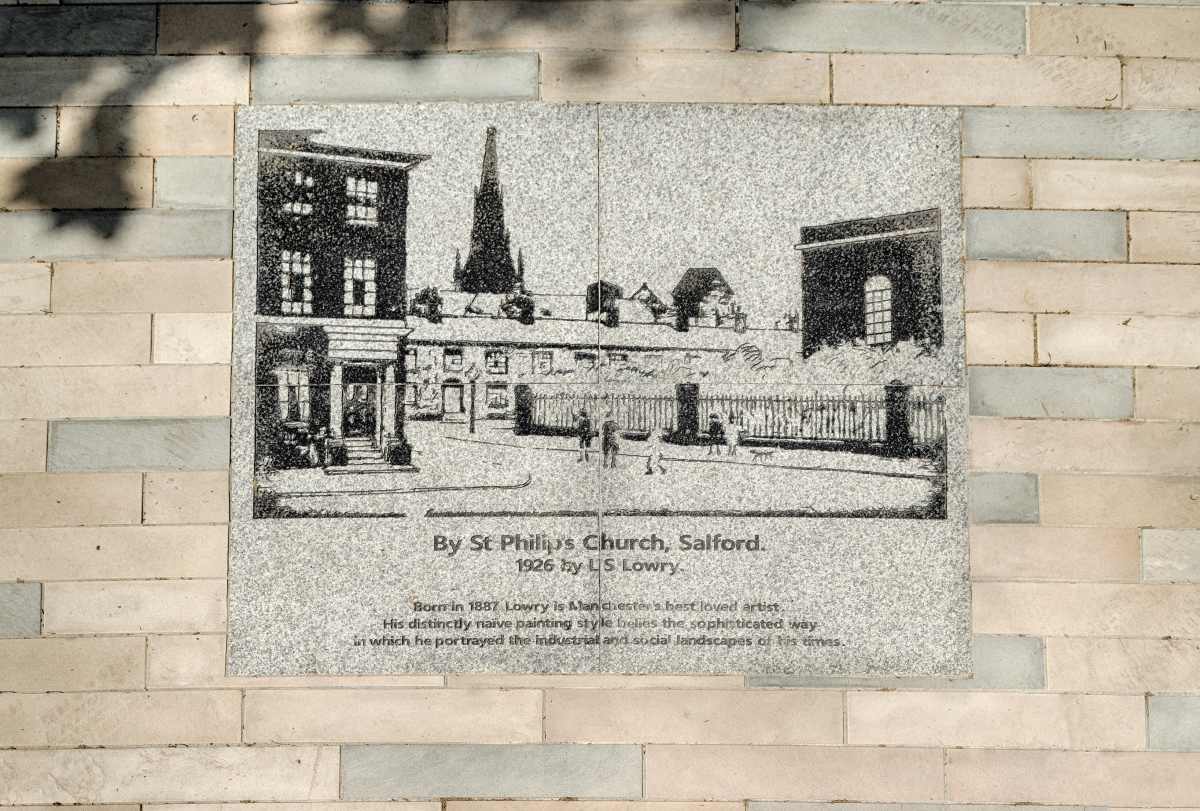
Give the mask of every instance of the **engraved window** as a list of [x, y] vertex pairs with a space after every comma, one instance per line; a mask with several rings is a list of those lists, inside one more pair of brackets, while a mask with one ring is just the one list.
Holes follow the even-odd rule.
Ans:
[[575, 351], [574, 356], [576, 363], [588, 369], [595, 368], [597, 360], [597, 353], [588, 351]]
[[283, 250], [281, 254], [281, 312], [285, 314], [312, 314], [312, 277], [311, 254], [297, 251]]
[[292, 198], [284, 203], [283, 210], [287, 213], [297, 216], [311, 215], [313, 211], [312, 196], [315, 183], [314, 177], [300, 170], [295, 170], [290, 175], [291, 185], [293, 189]]
[[308, 379], [307, 372], [295, 370], [279, 370], [275, 372], [278, 382], [278, 393], [280, 416], [283, 421], [308, 421], [311, 415]]
[[871, 276], [864, 285], [865, 305], [865, 327], [866, 341], [868, 345], [880, 345], [892, 343], [892, 286], [890, 280], [883, 276]]
[[405, 351], [405, 368], [411, 370], [417, 369], [418, 365], [418, 352], [416, 347], [407, 347]]
[[376, 225], [378, 221], [378, 183], [364, 178], [346, 177], [346, 185], [347, 203], [346, 207], [347, 221], [353, 224], [364, 225]]
[[447, 371], [461, 371], [463, 368], [463, 349], [459, 346], [448, 346], [443, 349], [443, 368]]
[[553, 352], [550, 350], [535, 350], [532, 354], [533, 367], [534, 373], [541, 375], [550, 374], [553, 370]]
[[503, 375], [508, 373], [508, 358], [507, 354], [504, 350], [492, 349], [485, 352], [485, 368], [487, 373], [492, 374]]
[[418, 400], [417, 395], [417, 384], [410, 383], [405, 385], [404, 402], [407, 405], [416, 405]]
[[500, 410], [507, 409], [509, 405], [509, 394], [507, 385], [501, 384], [488, 384], [486, 387], [486, 400], [487, 408], [491, 410]]
[[343, 298], [345, 315], [370, 317], [376, 314], [376, 261], [372, 258], [357, 258], [345, 257], [344, 262], [344, 293]]

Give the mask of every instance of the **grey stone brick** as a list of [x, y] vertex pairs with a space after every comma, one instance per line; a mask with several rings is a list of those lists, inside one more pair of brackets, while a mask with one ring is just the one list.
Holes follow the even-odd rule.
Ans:
[[747, 811], [1044, 811], [1108, 811], [1101, 808], [1084, 806], [1020, 804], [1016, 805], [990, 804], [973, 804], [955, 803], [951, 804], [917, 803], [865, 803], [843, 802], [823, 803], [815, 802], [763, 801], [749, 801]]
[[971, 523], [1037, 523], [1039, 518], [1038, 482], [1036, 475], [1021, 473], [974, 473], [969, 475], [969, 515]]
[[19, 261], [31, 259], [101, 259], [191, 257], [230, 257], [232, 241], [232, 211], [170, 211], [142, 210], [126, 211], [70, 212], [70, 222], [60, 223], [61, 212], [0, 212], [0, 261]]
[[224, 418], [196, 419], [105, 420], [53, 421], [50, 426], [47, 464], [50, 471], [184, 470], [220, 470], [229, 466], [229, 420]]
[[1096, 110], [1046, 108], [997, 108], [966, 108], [963, 112], [963, 154], [969, 156], [1056, 158], [1136, 159], [1200, 159], [1200, 111]]
[[252, 94], [254, 104], [377, 102], [435, 99], [479, 100], [535, 99], [538, 92], [538, 60], [534, 53], [442, 54], [401, 57], [389, 56], [329, 57], [319, 56], [263, 56], [255, 60], [252, 69]]
[[0, 158], [53, 157], [56, 149], [56, 111], [52, 108], [1, 108], [0, 113]]
[[1126, 215], [1121, 211], [1019, 211], [973, 210], [965, 213], [967, 252], [968, 258], [1003, 260], [1122, 261], [1126, 259]]
[[1149, 582], [1170, 582], [1189, 583], [1200, 582], [1200, 529], [1143, 529], [1141, 535], [1143, 581]]
[[973, 53], [1022, 53], [1025, 47], [1025, 14], [1022, 8], [1014, 6], [979, 8], [952, 6], [861, 4], [830, 2], [779, 3], [755, 1], [741, 3], [739, 11], [740, 28], [739, 48], [753, 50], [832, 52]]
[[972, 642], [973, 677], [964, 679], [928, 678], [923, 677], [903, 678], [865, 678], [777, 675], [748, 675], [746, 681], [748, 687], [801, 687], [928, 689], [1040, 689], [1044, 687], [1044, 656], [1042, 640], [1036, 637], [977, 635]]
[[46, 6], [37, 8], [0, 8], [0, 55], [78, 55], [149, 54], [154, 52], [156, 37], [156, 15], [154, 7], [122, 6], [106, 9], [83, 6], [71, 7]]
[[1119, 419], [1131, 417], [1133, 412], [1133, 372], [1129, 369], [1107, 368], [1070, 368], [984, 367], [976, 366], [968, 369], [970, 412], [974, 416]]
[[637, 745], [372, 745], [344, 746], [342, 750], [342, 800], [421, 799], [451, 797], [534, 799], [582, 798], [632, 799], [641, 797], [642, 781], [641, 750]]
[[1165, 695], [1150, 697], [1148, 709], [1148, 749], [1160, 751], [1200, 751], [1200, 696]]
[[183, 57], [126, 55], [85, 57], [13, 56], [0, 61], [0, 105], [9, 107], [164, 105], [220, 105], [245, 104], [249, 99], [249, 58], [242, 56], [191, 56]]
[[233, 205], [233, 160], [225, 157], [160, 157], [155, 160], [154, 175], [154, 206], [161, 208], [208, 208], [231, 209]]
[[41, 633], [41, 583], [0, 583], [0, 638], [23, 637], [35, 637]]

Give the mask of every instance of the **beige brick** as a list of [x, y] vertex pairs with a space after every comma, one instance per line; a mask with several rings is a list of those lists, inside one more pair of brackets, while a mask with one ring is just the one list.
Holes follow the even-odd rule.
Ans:
[[488, 801], [450, 800], [445, 803], [447, 811], [744, 811], [744, 804], [732, 802], [659, 802], [628, 801]]
[[33, 692], [142, 689], [145, 685], [145, 639], [141, 637], [80, 637], [72, 638], [0, 639], [0, 692]]
[[1055, 695], [1005, 692], [852, 692], [847, 693], [847, 743], [853, 745], [978, 747], [1049, 749], [1143, 749], [1146, 734], [1145, 707], [1143, 696]]
[[1138, 369], [1135, 373], [1135, 416], [1142, 419], [1168, 419], [1200, 421], [1200, 370], [1190, 369]]
[[1050, 636], [1200, 636], [1200, 588], [1189, 585], [1149, 585], [986, 582], [973, 586], [973, 623], [975, 632], [985, 634], [1024, 634]]
[[649, 745], [644, 749], [645, 795], [648, 799], [689, 799], [730, 800], [739, 799], [840, 800], [910, 802], [941, 800], [943, 796], [941, 749], [891, 749], [856, 747], [710, 746]]
[[64, 155], [143, 156], [231, 155], [233, 146], [234, 108], [230, 106], [140, 106], [136, 107], [59, 107], [59, 153]]
[[0, 570], [13, 578], [29, 581], [176, 578], [221, 578], [226, 576], [227, 530], [222, 526], [122, 526], [115, 527], [32, 528], [0, 531]]
[[264, 677], [242, 678], [225, 675], [226, 637], [219, 634], [154, 636], [149, 637], [147, 659], [147, 684], [151, 689], [172, 688], [196, 688], [353, 687], [441, 687], [446, 679], [439, 675], [391, 675]]
[[970, 526], [970, 564], [972, 580], [1093, 581], [1136, 582], [1140, 576], [1140, 553], [1138, 531], [1130, 528], [1054, 527], [994, 524]]
[[0, 475], [0, 504], [7, 505], [0, 512], [0, 527], [28, 527], [73, 526], [92, 524], [132, 524], [140, 522], [140, 475], [128, 473], [101, 473], [57, 474], [30, 473]]
[[153, 202], [153, 161], [145, 158], [72, 157], [59, 159], [14, 159], [0, 160], [0, 209], [15, 210], [58, 209], [118, 209], [149, 208]]
[[1088, 752], [956, 750], [948, 750], [946, 775], [947, 799], [954, 802], [1022, 804], [1028, 803], [1108, 805], [1121, 803], [1141, 806], [1153, 804], [1176, 806], [1193, 804], [1200, 793], [1200, 753]]
[[[441, 802], [399, 801], [397, 802], [320, 802], [286, 803], [189, 803], [184, 808], [172, 805], [144, 804], [140, 811], [441, 811]], [[720, 809], [720, 811], [737, 811], [737, 809]], [[109, 811], [110, 806], [97, 811]]]
[[179, 260], [175, 261], [83, 262], [59, 262], [54, 265], [52, 308], [56, 313], [79, 312], [229, 313], [232, 306], [232, 263], [227, 260]]
[[339, 760], [337, 747], [180, 747], [39, 751], [0, 751], [0, 804], [36, 803], [191, 802], [310, 800], [335, 800], [338, 792]]
[[1030, 315], [1006, 313], [967, 313], [966, 318], [967, 349], [966, 353], [967, 363], [974, 365], [1028, 365], [1034, 362], [1034, 317]]
[[1168, 528], [1196, 527], [1200, 521], [1200, 477], [1042, 475], [1040, 481], [1042, 523], [1049, 525], [1089, 525], [1119, 527], [1142, 526]]
[[1101, 107], [1119, 106], [1121, 86], [1121, 67], [1118, 59], [1067, 57], [966, 55], [900, 55], [834, 54], [833, 59], [833, 99], [835, 103]]
[[481, 687], [559, 689], [640, 689], [644, 690], [671, 689], [741, 689], [744, 685], [744, 677], [740, 675], [613, 674], [516, 674], [494, 673], [447, 674], [447, 684], [451, 687]]
[[49, 695], [21, 694], [0, 695], [0, 746], [11, 747], [107, 746], [135, 746], [159, 744], [237, 743], [240, 736], [241, 693], [228, 691], [185, 691], [70, 693]]
[[580, 52], [546, 52], [541, 55], [541, 98], [546, 101], [606, 101], [820, 103], [829, 101], [828, 57], [824, 55], [740, 52], [734, 53], [714, 53], [650, 52], [635, 54]]
[[94, 106], [127, 105], [133, 100], [140, 105], [179, 105], [200, 106], [245, 104], [249, 102], [249, 58], [237, 56], [197, 56], [184, 58], [152, 56], [46, 57], [8, 57], [5, 62], [6, 83], [0, 86], [0, 106], [19, 104], [23, 106]]
[[962, 183], [963, 205], [967, 208], [1030, 208], [1030, 191], [1027, 161], [1020, 159], [994, 158], [970, 158], [963, 161], [962, 170]]
[[1130, 225], [1130, 256], [1133, 261], [1168, 262], [1200, 262], [1200, 214], [1181, 212], [1133, 212], [1129, 215]]
[[1200, 318], [1164, 316], [1078, 315], [1038, 315], [1038, 362], [1043, 364], [1113, 366], [1200, 366]]
[[228, 473], [224, 471], [201, 471], [197, 472], [148, 472], [145, 477], [144, 509], [144, 522], [148, 524], [183, 524], [224, 523], [228, 521]]
[[4, 347], [0, 363], [9, 366], [78, 366], [146, 363], [150, 357], [150, 318], [143, 314], [102, 314], [98, 315], [0, 315], [0, 346]]
[[231, 358], [232, 328], [232, 317], [227, 313], [211, 313], [190, 314], [159, 314], [154, 317], [153, 362], [158, 363], [176, 364], [199, 363], [229, 363]]
[[0, 313], [40, 313], [49, 310], [51, 277], [49, 264], [32, 263], [0, 263]]
[[[96, 805], [75, 805], [71, 806], [71, 811], [140, 811], [139, 806], [134, 805], [107, 804], [102, 806]], [[60, 806], [33, 805], [11, 806], [11, 811], [60, 811]]]
[[1181, 474], [1200, 473], [1200, 425], [1089, 420], [1072, 420], [971, 418], [969, 465], [982, 470], [1034, 472], [1045, 471]]
[[212, 54], [259, 53], [282, 54], [335, 54], [390, 53], [441, 50], [445, 40], [445, 9], [438, 5], [419, 3], [398, 3], [386, 5], [339, 6], [315, 5], [228, 6], [222, 9], [200, 4], [165, 5], [160, 9], [158, 51], [165, 54]]
[[541, 693], [533, 690], [431, 690], [419, 689], [323, 690], [321, 689], [247, 691], [245, 709], [245, 741], [250, 742], [468, 743], [497, 744], [540, 742], [542, 738]]
[[536, 0], [493, 0], [483, 4], [468, 0], [453, 0], [449, 5], [449, 49], [454, 50], [512, 49], [566, 49], [583, 50], [600, 47], [606, 50], [665, 50], [669, 49], [730, 50], [735, 49], [734, 4], [722, 0], [660, 0], [651, 4], [635, 0], [569, 0], [555, 4], [553, 15], [544, 13], [544, 6]]
[[1150, 209], [1187, 211], [1200, 209], [1200, 162], [1190, 161], [1051, 160], [1036, 160], [1031, 162], [1032, 201], [1035, 208], [1060, 209], [1108, 209], [1127, 210]]
[[1147, 692], [1200, 692], [1200, 641], [1172, 639], [1121, 639], [1072, 637], [1045, 639], [1047, 688], [1053, 690], [1142, 693]]
[[1123, 84], [1123, 98], [1125, 106], [1131, 108], [1200, 108], [1200, 61], [1189, 61], [1154, 59], [1128, 59], [1124, 61]]
[[1200, 10], [1183, 8], [1056, 7], [1052, 6], [1036, 6], [1029, 9], [1029, 52], [1037, 54], [1168, 57], [1200, 58]]
[[[842, 742], [842, 694], [833, 692], [686, 690], [639, 691], [625, 690], [554, 690], [546, 692], [545, 740], [559, 742], [801, 745]], [[780, 718], [804, 718], [803, 724], [780, 724]]]
[[120, 366], [116, 367], [84, 367], [0, 368], [0, 419], [45, 418], [102, 418], [227, 416], [229, 412], [229, 369], [225, 366]]
[[968, 261], [966, 276], [966, 307], [973, 311], [1005, 311], [1144, 314], [1168, 315], [1183, 314], [1200, 314], [1200, 266], [1139, 264], [1011, 262]]
[[224, 580], [144, 580], [140, 581], [102, 581], [46, 583], [43, 588], [44, 634], [224, 632], [226, 616], [226, 584]]
[[12, 421], [0, 421], [0, 473], [27, 472], [43, 472], [46, 468], [47, 422], [35, 420]]

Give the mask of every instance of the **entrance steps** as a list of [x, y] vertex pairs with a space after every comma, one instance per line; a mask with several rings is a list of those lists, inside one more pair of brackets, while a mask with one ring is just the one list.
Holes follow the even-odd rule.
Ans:
[[381, 449], [376, 446], [372, 438], [368, 437], [349, 437], [342, 440], [347, 453], [347, 463], [349, 467], [381, 464], [383, 456]]

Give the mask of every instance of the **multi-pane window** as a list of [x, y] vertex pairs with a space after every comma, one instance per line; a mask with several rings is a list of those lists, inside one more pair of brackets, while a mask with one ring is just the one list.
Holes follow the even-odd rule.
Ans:
[[312, 314], [312, 276], [311, 255], [305, 252], [282, 250], [280, 271], [281, 283], [281, 312], [285, 314]]
[[312, 213], [313, 208], [312, 203], [300, 201], [290, 201], [284, 204], [283, 208], [285, 212], [296, 215], [308, 215]]
[[344, 314], [350, 316], [374, 316], [376, 311], [376, 261], [372, 258], [355, 258], [345, 257], [344, 262]]
[[461, 371], [463, 368], [463, 351], [462, 347], [454, 346], [448, 346], [443, 348], [443, 367], [445, 371]]
[[405, 368], [409, 370], [414, 370], [418, 368], [418, 352], [416, 347], [410, 347], [405, 348]]
[[892, 343], [892, 288], [890, 280], [883, 276], [871, 276], [864, 285], [865, 307], [865, 324], [866, 344], [871, 345], [880, 345]]
[[575, 351], [574, 358], [577, 364], [589, 369], [594, 368], [597, 361], [597, 353], [588, 351]]
[[488, 384], [486, 387], [486, 404], [489, 410], [498, 410], [507, 409], [509, 405], [509, 395], [507, 385], [501, 384]]
[[550, 374], [553, 369], [553, 351], [549, 350], [535, 350], [532, 354], [533, 369], [535, 373], [541, 375]]
[[492, 374], [503, 375], [508, 373], [508, 354], [503, 350], [494, 349], [485, 351], [485, 368], [487, 373]]
[[278, 382], [278, 395], [280, 418], [284, 421], [308, 421], [311, 415], [308, 376], [306, 372], [295, 370], [276, 370], [275, 374]]
[[282, 209], [287, 213], [299, 216], [309, 215], [313, 213], [312, 196], [312, 191], [315, 184], [314, 177], [300, 170], [294, 170], [290, 176], [294, 199], [285, 202]]
[[346, 190], [347, 198], [346, 213], [348, 222], [361, 225], [374, 225], [378, 223], [378, 183], [364, 178], [346, 177]]

